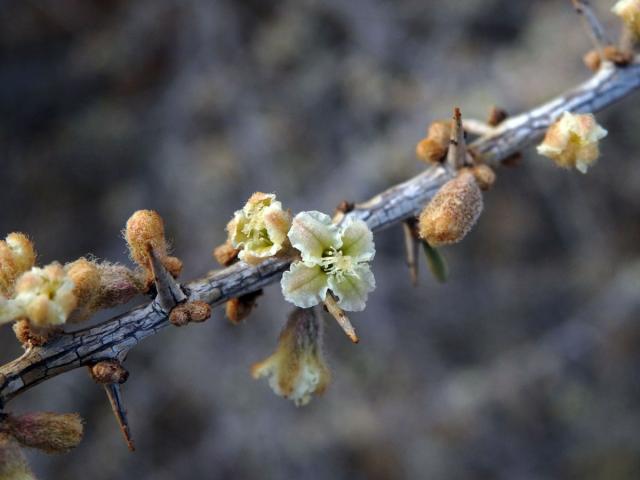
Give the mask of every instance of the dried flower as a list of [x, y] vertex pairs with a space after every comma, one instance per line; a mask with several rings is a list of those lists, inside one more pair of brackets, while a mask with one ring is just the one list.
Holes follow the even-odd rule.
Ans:
[[416, 154], [419, 159], [428, 163], [439, 163], [443, 161], [447, 153], [450, 141], [451, 131], [451, 120], [441, 120], [431, 123], [428, 129], [427, 136], [418, 143], [416, 147]]
[[277, 201], [275, 195], [256, 192], [249, 199], [242, 209], [235, 212], [234, 217], [227, 226], [230, 241], [233, 247], [241, 249], [238, 256], [242, 260], [251, 264], [257, 264], [266, 258], [274, 256], [284, 248], [291, 222], [291, 216], [289, 212], [282, 209], [281, 202]]
[[182, 269], [182, 262], [177, 258], [168, 255], [168, 246], [165, 236], [163, 220], [157, 212], [150, 210], [138, 210], [128, 219], [124, 233], [124, 237], [127, 242], [132, 260], [146, 270], [149, 279], [153, 278], [149, 252], [149, 248], [152, 248], [155, 253], [165, 267], [173, 277], [178, 277]]
[[0, 294], [9, 297], [12, 295], [15, 282], [20, 275], [34, 266], [36, 257], [36, 253], [33, 245], [26, 235], [18, 232], [8, 234], [4, 241], [0, 241]]
[[466, 168], [459, 171], [456, 177], [444, 184], [423, 210], [419, 217], [419, 235], [432, 246], [455, 243], [461, 240], [471, 229], [477, 220], [483, 208], [482, 194], [472, 171]]
[[5, 421], [9, 433], [21, 444], [27, 447], [39, 449], [49, 453], [64, 453], [76, 447], [81, 441], [83, 434], [83, 423], [81, 417], [77, 414], [61, 414], [46, 412], [37, 412], [16, 416], [8, 416]]
[[9, 433], [0, 432], [0, 479], [5, 480], [36, 480], [29, 466], [20, 446], [14, 438]]
[[38, 327], [46, 327], [64, 324], [77, 304], [77, 298], [74, 292], [75, 285], [73, 281], [67, 274], [61, 265], [55, 262], [42, 268], [34, 267], [29, 271], [22, 274], [15, 284], [15, 297], [0, 303], [0, 322], [8, 322], [23, 316], [28, 318], [31, 323]]
[[375, 250], [372, 232], [363, 220], [349, 218], [339, 227], [333, 224], [330, 217], [320, 211], [300, 212], [294, 219], [288, 235], [292, 246], [300, 251], [302, 260], [294, 262], [288, 271], [283, 274], [281, 285], [285, 299], [299, 307], [306, 308], [314, 306], [324, 300], [329, 289], [338, 299], [337, 306], [348, 311], [359, 311], [364, 309], [368, 293], [375, 288], [375, 280], [368, 263], [374, 258]]
[[619, 0], [612, 9], [615, 14], [621, 17], [626, 27], [629, 31], [636, 39], [640, 39], [640, 0]]
[[607, 131], [597, 124], [593, 114], [572, 114], [566, 111], [563, 116], [549, 127], [542, 143], [536, 148], [539, 154], [549, 157], [559, 166], [565, 168], [570, 168], [574, 167], [582, 173], [586, 173], [588, 169], [597, 159], [599, 155], [598, 141], [607, 135]]
[[277, 395], [290, 399], [298, 406], [306, 405], [310, 400], [313, 394], [319, 395], [324, 392], [330, 381], [330, 373], [325, 361], [322, 350], [322, 326], [312, 309], [300, 309], [296, 308], [290, 315], [286, 325], [280, 335], [277, 348], [274, 354], [253, 366], [251, 371], [254, 378], [269, 377], [269, 384]]

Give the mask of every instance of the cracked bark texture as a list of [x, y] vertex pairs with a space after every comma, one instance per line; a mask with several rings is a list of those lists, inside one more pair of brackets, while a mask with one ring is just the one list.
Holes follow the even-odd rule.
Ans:
[[[169, 325], [168, 314], [155, 299], [147, 305], [123, 314], [95, 327], [61, 335], [44, 346], [32, 348], [19, 358], [0, 367], [0, 405], [4, 405], [19, 394], [50, 378], [70, 370], [108, 359], [124, 360], [129, 350], [146, 338]], [[588, 81], [534, 109], [508, 119], [493, 132], [476, 140], [470, 146], [490, 164], [496, 166], [505, 158], [540, 139], [549, 125], [565, 111], [580, 112], [596, 112], [614, 103], [640, 87], [640, 59], [636, 58], [632, 64], [624, 68], [617, 68], [608, 63]], [[446, 167], [434, 166], [428, 168], [422, 173], [377, 195], [364, 203], [356, 204], [355, 209], [346, 215], [364, 219], [374, 231], [385, 229], [417, 214], [425, 204], [453, 174]], [[254, 268], [240, 263], [187, 284], [190, 300], [202, 300], [214, 306], [220, 305], [230, 298], [249, 293], [277, 281], [289, 264], [286, 260], [272, 259]]]

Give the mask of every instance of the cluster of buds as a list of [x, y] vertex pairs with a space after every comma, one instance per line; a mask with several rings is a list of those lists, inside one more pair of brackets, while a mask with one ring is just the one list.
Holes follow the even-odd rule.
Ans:
[[560, 118], [549, 127], [543, 141], [537, 148], [538, 153], [551, 159], [559, 166], [565, 168], [575, 168], [582, 173], [586, 173], [589, 167], [595, 163], [599, 156], [599, 140], [607, 136], [607, 131], [598, 124], [592, 114], [573, 114], [566, 111]]
[[330, 381], [330, 373], [325, 361], [322, 349], [322, 323], [318, 321], [313, 309], [297, 309], [293, 311], [280, 335], [276, 351], [266, 359], [253, 365], [252, 374], [254, 378], [268, 377], [270, 386], [276, 394], [293, 401], [296, 406], [306, 405], [311, 399], [311, 395], [319, 395], [324, 392]]

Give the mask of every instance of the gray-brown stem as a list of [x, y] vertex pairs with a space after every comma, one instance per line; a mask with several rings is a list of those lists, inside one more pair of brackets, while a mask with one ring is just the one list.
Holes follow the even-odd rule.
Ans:
[[[129, 350], [145, 338], [170, 325], [167, 313], [155, 300], [147, 305], [123, 314], [97, 326], [59, 336], [42, 347], [31, 348], [24, 355], [0, 368], [0, 406], [4, 406], [8, 401], [37, 384], [64, 372], [108, 359], [124, 360]], [[616, 68], [607, 62], [590, 80], [538, 107], [501, 123], [491, 134], [480, 138], [468, 147], [482, 156], [488, 164], [498, 166], [501, 160], [539, 140], [549, 125], [565, 111], [580, 112], [595, 112], [617, 101], [640, 87], [640, 58], [636, 58], [634, 62], [625, 68]], [[357, 205], [346, 215], [363, 219], [375, 232], [397, 224], [417, 214], [445, 182], [453, 177], [451, 171], [441, 166], [432, 166], [420, 174], [377, 195], [368, 201]], [[203, 300], [215, 307], [229, 299], [252, 292], [277, 281], [289, 264], [288, 260], [272, 259], [254, 267], [239, 263], [188, 284], [189, 300]]]

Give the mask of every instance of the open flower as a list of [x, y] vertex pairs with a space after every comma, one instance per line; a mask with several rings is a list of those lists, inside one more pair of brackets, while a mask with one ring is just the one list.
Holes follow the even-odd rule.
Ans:
[[300, 251], [302, 260], [294, 262], [288, 271], [283, 274], [281, 285], [285, 299], [299, 307], [306, 308], [316, 305], [325, 299], [329, 290], [337, 297], [339, 307], [348, 311], [359, 311], [364, 309], [368, 293], [375, 288], [375, 280], [368, 263], [374, 258], [375, 250], [372, 232], [363, 220], [349, 218], [339, 227], [333, 224], [330, 217], [320, 211], [300, 212], [294, 219], [288, 235], [292, 246]]
[[27, 317], [32, 324], [39, 327], [59, 325], [65, 323], [70, 314], [77, 305], [77, 298], [74, 292], [75, 285], [73, 281], [66, 273], [62, 266], [56, 262], [41, 268], [35, 267], [21, 275], [16, 282], [14, 298], [3, 301], [4, 305], [0, 304], [0, 323], [14, 320], [20, 317]]
[[330, 382], [330, 372], [326, 365], [322, 351], [322, 332], [321, 325], [312, 309], [296, 309], [289, 317], [286, 325], [280, 335], [277, 348], [274, 354], [252, 366], [252, 374], [254, 378], [269, 377], [269, 384], [276, 394], [292, 400], [298, 406], [306, 405], [310, 401], [312, 394], [322, 394]]
[[597, 159], [599, 155], [598, 141], [607, 135], [607, 131], [597, 124], [593, 114], [572, 114], [566, 111], [562, 117], [549, 127], [542, 143], [537, 148], [538, 153], [550, 158], [558, 165], [565, 168], [570, 168], [574, 167], [582, 173], [586, 173], [588, 169]]
[[621, 17], [626, 26], [635, 39], [640, 39], [640, 0], [619, 0], [612, 9], [615, 14]]
[[277, 201], [275, 195], [256, 192], [250, 198], [242, 209], [235, 212], [234, 218], [230, 221], [227, 227], [230, 242], [234, 248], [240, 248], [239, 258], [250, 264], [256, 264], [267, 258], [275, 255], [283, 248], [291, 222], [291, 216], [289, 212], [282, 209], [281, 202]]

